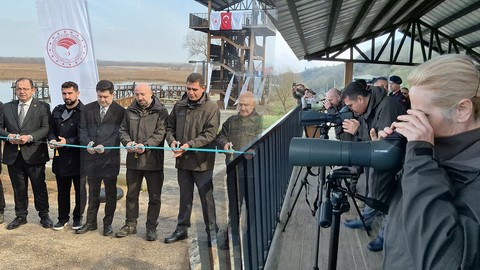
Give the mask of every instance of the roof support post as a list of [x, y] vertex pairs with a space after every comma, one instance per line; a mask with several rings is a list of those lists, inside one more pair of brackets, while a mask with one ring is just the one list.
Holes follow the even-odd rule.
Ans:
[[345, 64], [344, 82], [344, 85], [346, 85], [352, 81], [353, 75], [353, 67], [354, 63], [351, 61], [346, 61]]

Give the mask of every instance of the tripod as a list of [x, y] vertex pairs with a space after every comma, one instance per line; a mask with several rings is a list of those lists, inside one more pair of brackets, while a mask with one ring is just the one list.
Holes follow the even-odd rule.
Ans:
[[[308, 187], [310, 184], [308, 181], [308, 176], [310, 175], [315, 176], [319, 176], [320, 178], [320, 172], [322, 168], [323, 167], [323, 172], [325, 169], [323, 166], [319, 167], [319, 173], [315, 175], [311, 171], [310, 167], [307, 167], [307, 169], [304, 176], [301, 181], [301, 185], [298, 191], [291, 208], [288, 212], [286, 221], [283, 227], [282, 231], [285, 231], [285, 229], [290, 219], [292, 214], [303, 188], [305, 188], [307, 194], [308, 192]], [[320, 138], [323, 139], [328, 139], [328, 131], [329, 127], [326, 125], [320, 125], [322, 126], [317, 125], [313, 134], [314, 138], [319, 129], [320, 131]], [[291, 196], [296, 185], [300, 175], [303, 168], [303, 166], [302, 166], [299, 171], [297, 175], [296, 180], [294, 184], [291, 193], [290, 197]], [[312, 210], [312, 214], [314, 215], [316, 211], [316, 202], [315, 205], [314, 210]], [[310, 206], [310, 204], [307, 197], [306, 201], [309, 206]], [[306, 133], [307, 135], [308, 137], [308, 133]]]
[[[351, 197], [357, 212], [363, 224], [365, 225], [364, 219], [354, 198], [365, 199], [365, 197], [355, 194], [351, 191], [350, 184], [346, 179], [353, 179], [358, 178], [358, 174], [350, 173], [350, 171], [343, 169], [339, 169], [337, 170], [332, 170], [326, 178], [325, 185], [325, 201], [321, 202], [317, 240], [316, 263], [313, 269], [318, 269], [318, 259], [319, 243], [320, 227], [327, 228], [332, 226], [330, 233], [329, 253], [328, 264], [328, 269], [336, 269], [337, 265], [338, 245], [340, 226], [340, 218], [342, 214], [350, 210], [350, 204], [348, 200], [347, 195]], [[345, 184], [346, 188], [342, 188], [342, 180]], [[366, 235], [370, 235], [368, 230]]]

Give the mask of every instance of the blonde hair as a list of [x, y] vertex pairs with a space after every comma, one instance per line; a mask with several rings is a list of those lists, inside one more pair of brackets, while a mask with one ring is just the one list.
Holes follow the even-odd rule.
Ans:
[[471, 99], [474, 107], [474, 118], [479, 118], [480, 104], [479, 89], [480, 79], [478, 71], [473, 63], [471, 58], [465, 55], [453, 54], [447, 54], [432, 59], [422, 64], [410, 73], [408, 80], [410, 87], [419, 86], [429, 91], [430, 101], [432, 105], [446, 110], [446, 117], [451, 117], [453, 112], [452, 110], [461, 99]]

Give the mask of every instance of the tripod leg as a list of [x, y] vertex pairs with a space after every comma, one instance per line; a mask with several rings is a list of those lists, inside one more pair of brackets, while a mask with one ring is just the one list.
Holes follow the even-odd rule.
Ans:
[[301, 185], [296, 196], [291, 208], [287, 215], [287, 218], [282, 230], [284, 232], [287, 225], [292, 214], [299, 197], [301, 193], [303, 188], [308, 184], [308, 172], [307, 172], [301, 183]]
[[340, 223], [340, 216], [342, 212], [338, 211], [339, 210], [334, 210], [333, 216], [332, 223], [330, 238], [329, 254], [328, 263], [328, 267], [327, 269], [331, 270], [336, 269], [337, 265], [338, 243], [339, 239]]
[[[318, 214], [319, 219], [320, 217], [320, 211], [323, 200], [323, 196], [324, 192], [323, 187], [325, 183], [326, 171], [326, 170], [325, 166], [320, 166], [322, 167], [319, 167], [318, 181], [318, 185], [317, 187], [320, 191], [320, 197], [318, 203], [318, 210], [317, 208]], [[319, 270], [318, 263], [318, 257], [320, 246], [320, 241], [321, 227], [320, 222], [318, 222], [317, 227], [317, 238], [315, 254], [316, 254], [314, 267], [312, 268], [315, 270]]]
[[[348, 191], [348, 193], [353, 202], [355, 208], [362, 223], [365, 228], [367, 228], [364, 217], [363, 216], [361, 213], [361, 212], [355, 199], [354, 193], [351, 191], [350, 184], [345, 178], [344, 181], [346, 187]], [[370, 236], [370, 234], [368, 230], [364, 230], [366, 231], [368, 236]]]
[[[294, 183], [291, 191], [290, 196], [292, 196], [297, 183], [299, 179], [300, 174], [304, 167], [302, 166], [301, 166], [297, 174], [296, 179]], [[307, 172], [308, 174], [308, 171]]]

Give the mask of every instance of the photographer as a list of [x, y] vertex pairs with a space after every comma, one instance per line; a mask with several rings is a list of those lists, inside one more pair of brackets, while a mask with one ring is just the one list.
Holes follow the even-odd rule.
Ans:
[[480, 269], [480, 256], [478, 250], [480, 246], [480, 206], [478, 197], [480, 189], [480, 117], [479, 74], [470, 58], [464, 55], [443, 55], [426, 62], [415, 69], [409, 76], [411, 108], [406, 115], [398, 116], [398, 121], [378, 133], [381, 138], [395, 131], [406, 137], [407, 143], [402, 179], [396, 184], [390, 205], [386, 236], [383, 269]]
[[[383, 88], [372, 86], [367, 90], [365, 85], [357, 81], [354, 81], [346, 86], [342, 93], [341, 97], [346, 106], [358, 116], [358, 119], [350, 119], [344, 120], [342, 125], [345, 132], [349, 133], [356, 136], [358, 140], [367, 141], [371, 140], [370, 135], [371, 130], [377, 131], [390, 126], [392, 122], [396, 120], [399, 115], [405, 114], [405, 109], [399, 102], [387, 97], [387, 93]], [[385, 195], [390, 191], [393, 185], [391, 184], [395, 176], [396, 171], [386, 171], [374, 169], [369, 170], [368, 184], [369, 190], [367, 196], [381, 201], [388, 204], [388, 199]], [[361, 229], [370, 230], [372, 224], [378, 212], [367, 205], [362, 212], [362, 216], [365, 218], [366, 228], [359, 218], [352, 220], [346, 220], [345, 226], [352, 229]], [[378, 236], [366, 246], [372, 251], [381, 251], [383, 248], [383, 231], [381, 230]]]
[[292, 85], [292, 95], [294, 98], [299, 100], [299, 104], [300, 102], [300, 101], [304, 95], [305, 90], [305, 86], [303, 84], [299, 83], [300, 84], [294, 83]]

